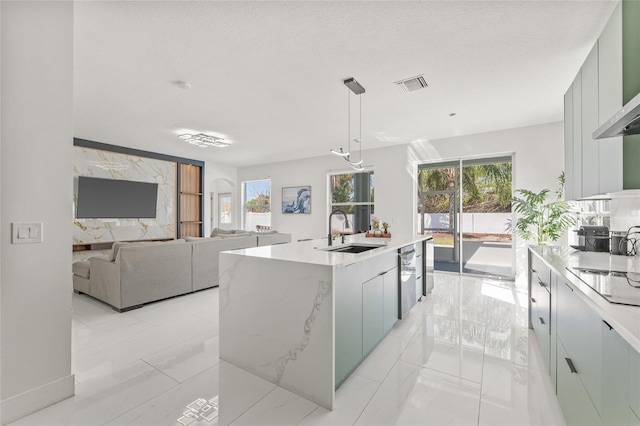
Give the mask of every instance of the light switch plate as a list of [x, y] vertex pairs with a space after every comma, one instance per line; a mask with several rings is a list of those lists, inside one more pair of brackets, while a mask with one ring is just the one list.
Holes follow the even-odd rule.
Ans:
[[12, 244], [35, 243], [41, 243], [43, 240], [43, 222], [12, 222]]

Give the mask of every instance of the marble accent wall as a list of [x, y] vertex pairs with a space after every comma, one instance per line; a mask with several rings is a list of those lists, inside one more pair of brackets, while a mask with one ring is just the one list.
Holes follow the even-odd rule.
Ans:
[[[166, 239], [176, 237], [177, 209], [177, 164], [173, 162], [82, 147], [74, 146], [73, 172], [74, 180], [73, 205], [72, 219], [74, 224], [72, 240], [72, 244], [89, 244], [128, 240]], [[83, 176], [156, 183], [158, 184], [158, 197], [156, 215], [156, 219], [76, 219], [78, 176]]]

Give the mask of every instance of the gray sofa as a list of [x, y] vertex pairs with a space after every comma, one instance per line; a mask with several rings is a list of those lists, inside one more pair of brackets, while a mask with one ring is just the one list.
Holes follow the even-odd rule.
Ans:
[[107, 303], [120, 312], [141, 307], [143, 304], [208, 288], [218, 285], [219, 265], [219, 253], [223, 251], [291, 242], [291, 234], [273, 233], [267, 234], [253, 233], [249, 234], [226, 235], [209, 238], [191, 238], [166, 242], [158, 242], [114, 243], [110, 256], [94, 256], [87, 261], [73, 263], [73, 288], [78, 293], [84, 293]]

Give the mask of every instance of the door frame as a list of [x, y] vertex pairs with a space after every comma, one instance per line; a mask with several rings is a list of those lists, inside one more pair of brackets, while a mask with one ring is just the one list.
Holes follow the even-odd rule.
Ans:
[[[457, 162], [460, 172], [458, 176], [458, 183], [461, 195], [463, 191], [463, 175], [462, 170], [464, 161], [481, 160], [485, 159], [487, 160], [504, 157], [510, 157], [512, 166], [511, 177], [511, 192], [514, 193], [516, 185], [516, 153], [513, 151], [505, 151], [485, 154], [433, 159], [421, 161], [421, 160], [414, 161], [413, 174], [413, 195], [412, 199], [413, 203], [412, 209], [413, 213], [413, 228], [414, 232], [419, 232], [417, 214], [418, 209], [417, 184], [417, 180], [419, 167], [425, 164], [436, 165], [440, 163], [448, 163]], [[514, 280], [516, 276], [516, 261], [517, 257], [516, 250], [516, 234], [514, 228], [516, 219], [515, 214], [512, 208], [511, 215], [512, 231], [511, 250], [511, 262], [512, 268], [510, 277], [492, 275], [484, 274], [464, 273], [465, 275], [485, 277], [490, 277], [500, 279], [509, 279]], [[458, 274], [463, 274], [463, 262], [462, 223], [460, 218], [460, 225], [458, 229], [460, 240], [457, 255], [459, 259], [459, 270]], [[462, 197], [460, 197], [458, 214], [461, 215], [464, 211], [464, 207]], [[454, 244], [456, 237], [454, 236]]]

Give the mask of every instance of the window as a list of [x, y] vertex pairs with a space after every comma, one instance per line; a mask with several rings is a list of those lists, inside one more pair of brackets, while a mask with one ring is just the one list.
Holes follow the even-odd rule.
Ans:
[[271, 221], [270, 179], [262, 180], [247, 181], [243, 182], [243, 229], [249, 231], [255, 231], [258, 226], [263, 227], [270, 227]]
[[[349, 173], [333, 174], [329, 176], [329, 181], [330, 197], [329, 208], [330, 212], [337, 209], [344, 211], [347, 215], [350, 226], [344, 226], [344, 229], [349, 229], [354, 233], [358, 233], [365, 232], [370, 229], [370, 225], [374, 214], [374, 184], [375, 182], [373, 170], [359, 173]], [[329, 232], [339, 231], [343, 232], [343, 221], [339, 222], [342, 218], [334, 215], [334, 219]]]

